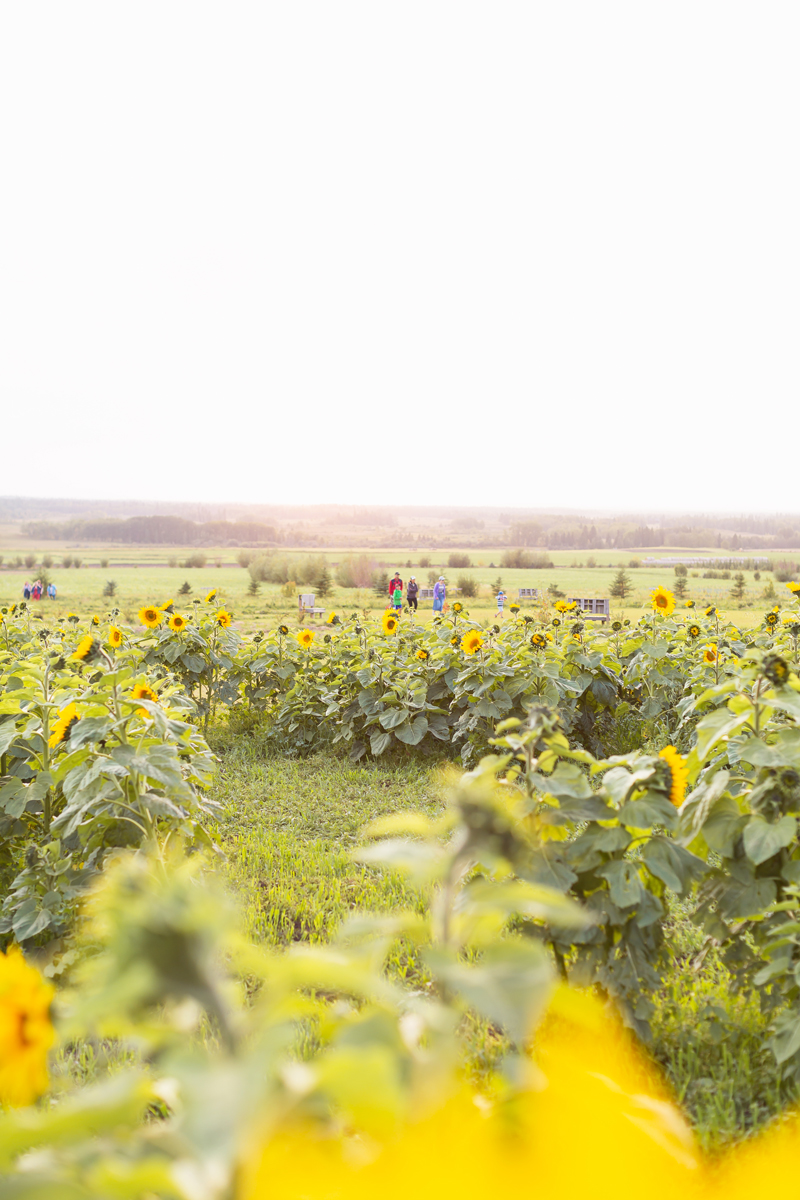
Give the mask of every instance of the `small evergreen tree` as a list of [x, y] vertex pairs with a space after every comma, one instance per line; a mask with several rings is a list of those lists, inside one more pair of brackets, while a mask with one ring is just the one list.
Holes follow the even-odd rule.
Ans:
[[327, 566], [324, 563], [314, 583], [315, 593], [321, 597], [326, 597], [332, 592], [332, 578]]
[[624, 569], [620, 569], [612, 582], [609, 590], [611, 597], [616, 598], [623, 599], [629, 594], [632, 589], [631, 582]]
[[249, 595], [254, 597], [258, 595], [260, 587], [260, 584], [258, 580], [251, 578], [247, 590]]
[[686, 596], [688, 589], [686, 575], [678, 575], [675, 580], [674, 589], [675, 594], [678, 598], [682, 599]]
[[189, 595], [192, 590], [190, 583], [188, 581], [184, 581], [184, 582], [178, 590], [178, 595]]
[[373, 589], [376, 595], [384, 597], [388, 595], [388, 586], [389, 578], [387, 572], [376, 572], [373, 576]]
[[731, 598], [741, 601], [744, 597], [745, 593], [745, 577], [743, 573], [739, 572], [734, 577], [734, 585], [731, 590]]
[[117, 585], [115, 581], [109, 579], [106, 583], [103, 589], [103, 597], [112, 598], [115, 596], [117, 589]]

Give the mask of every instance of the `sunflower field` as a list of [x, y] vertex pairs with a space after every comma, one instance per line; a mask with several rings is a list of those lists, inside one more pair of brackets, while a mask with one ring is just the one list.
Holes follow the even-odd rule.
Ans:
[[[800, 1153], [800, 1129], [792, 1123], [720, 1161], [705, 1159], [647, 1054], [654, 1011], [670, 962], [670, 922], [678, 912], [698, 930], [697, 973], [713, 955], [740, 994], [753, 996], [763, 1014], [765, 1044], [786, 1087], [800, 1087], [800, 585], [791, 583], [784, 600], [745, 633], [716, 609], [677, 608], [671, 592], [657, 587], [641, 620], [597, 627], [566, 601], [547, 619], [514, 606], [503, 625], [474, 621], [461, 602], [430, 626], [388, 610], [379, 621], [333, 612], [323, 627], [244, 634], [214, 591], [182, 613], [172, 601], [144, 606], [133, 629], [117, 613], [47, 621], [24, 604], [0, 610], [0, 934], [0, 1170], [12, 1196], [221, 1198], [367, 1195], [367, 1190], [477, 1193], [494, 1184], [523, 1188], [532, 1175], [553, 1189], [631, 1196], [646, 1169], [651, 1189], [709, 1196], [751, 1194], [756, 1181], [781, 1183]], [[394, 811], [367, 827], [357, 858], [368, 870], [406, 879], [415, 901], [386, 913], [354, 909], [328, 942], [269, 948], [252, 942], [218, 879], [218, 805], [212, 798], [217, 759], [207, 740], [222, 730], [290, 761], [322, 751], [343, 758], [356, 771], [377, 759], [458, 761], [463, 773], [439, 815]], [[56, 1044], [72, 1056], [101, 1045], [111, 1067], [98, 1081], [49, 1074]], [[493, 1033], [493, 1055], [476, 1074], [467, 1035], [476, 1022]], [[404, 980], [386, 969], [400, 945], [412, 970]]]

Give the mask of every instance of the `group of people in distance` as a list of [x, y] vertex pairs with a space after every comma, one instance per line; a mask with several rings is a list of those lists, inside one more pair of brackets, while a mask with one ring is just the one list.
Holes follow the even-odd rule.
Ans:
[[[395, 574], [389, 583], [389, 604], [397, 613], [401, 611], [403, 603], [403, 593], [405, 585], [405, 599], [409, 609], [418, 610], [419, 586], [414, 575], [410, 576], [408, 584], [404, 584], [399, 572], [395, 572]], [[440, 576], [433, 589], [433, 612], [442, 612], [446, 597], [446, 590], [444, 577]]]
[[40, 600], [45, 593], [50, 599], [55, 600], [57, 592], [56, 585], [50, 582], [45, 589], [41, 581], [37, 580], [32, 584], [26, 580], [23, 586], [23, 596], [24, 600]]
[[[388, 590], [389, 596], [389, 604], [398, 614], [402, 611], [404, 584], [399, 572], [395, 572], [394, 576], [389, 582]], [[440, 576], [433, 588], [433, 612], [442, 612], [445, 606], [446, 596], [446, 586], [444, 576]], [[411, 575], [405, 589], [405, 598], [409, 609], [417, 610], [419, 589], [415, 576]], [[501, 587], [496, 596], [497, 608], [496, 616], [502, 619], [505, 601], [507, 597]]]

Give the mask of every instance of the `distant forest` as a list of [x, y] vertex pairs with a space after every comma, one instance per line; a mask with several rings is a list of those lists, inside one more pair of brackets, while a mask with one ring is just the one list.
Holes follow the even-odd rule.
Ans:
[[435, 506], [260, 505], [61, 500], [36, 497], [0, 497], [0, 523], [18, 524], [26, 536], [44, 540], [197, 546], [347, 546], [399, 548], [406, 546], [483, 548], [501, 545], [530, 548], [590, 550], [671, 547], [690, 548], [713, 547], [762, 553], [800, 548], [800, 514], [720, 514], [584, 513], [579, 511]]

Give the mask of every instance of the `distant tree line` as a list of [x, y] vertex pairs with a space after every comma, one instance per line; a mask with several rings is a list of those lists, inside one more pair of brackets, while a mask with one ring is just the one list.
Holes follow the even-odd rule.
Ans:
[[24, 535], [39, 539], [86, 541], [100, 541], [133, 544], [192, 545], [253, 544], [269, 545], [280, 542], [281, 538], [273, 526], [253, 521], [220, 521], [196, 522], [169, 515], [131, 517], [127, 519], [96, 519], [59, 522], [41, 520], [25, 522], [21, 528]]

